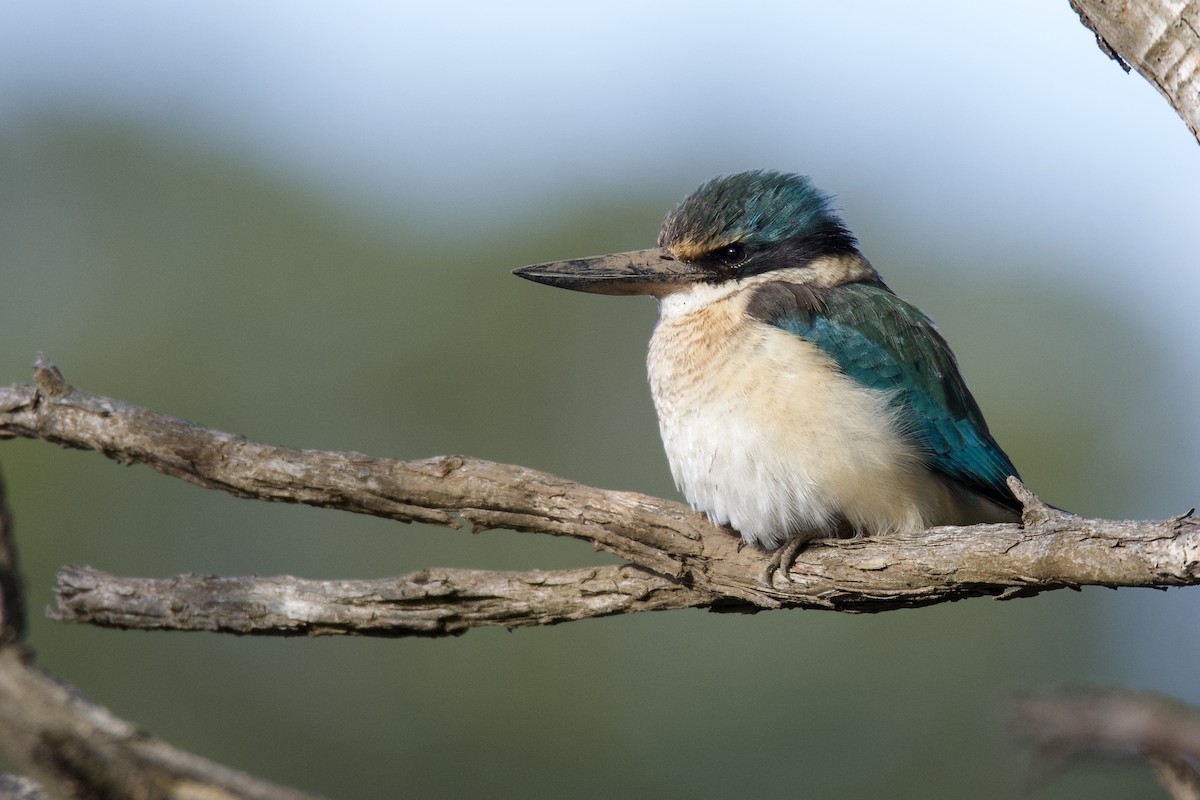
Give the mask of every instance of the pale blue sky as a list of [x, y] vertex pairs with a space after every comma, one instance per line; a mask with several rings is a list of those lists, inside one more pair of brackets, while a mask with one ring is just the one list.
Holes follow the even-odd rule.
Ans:
[[678, 176], [684, 190], [710, 173], [757, 165], [810, 172], [852, 206], [879, 185], [878, 201], [921, 227], [948, 214], [1001, 240], [1020, 232], [1056, 240], [1079, 227], [1152, 229], [1155, 240], [1188, 226], [1176, 244], [1195, 244], [1193, 188], [1198, 171], [1194, 142], [1152, 88], [1102, 58], [1066, 3], [1019, 2], [991, 12], [958, 3], [527, 3], [357, 4], [269, 3], [5, 3], [0, 6], [0, 125], [45, 109], [81, 107], [227, 143], [287, 169], [339, 182], [348, 192], [388, 197], [420, 191], [429, 198], [428, 216], [443, 219], [439, 205], [488, 216], [543, 203], [547, 195], [583, 184], [620, 187]]
[[[403, 216], [468, 237], [502, 235], [519, 220], [579, 202], [579, 195], [614, 196], [651, 187], [668, 197], [679, 197], [713, 174], [760, 166], [807, 173], [837, 197], [866, 251], [890, 280], [897, 280], [878, 244], [904, 237], [951, 278], [972, 274], [974, 254], [1001, 255], [1010, 274], [986, 279], [1069, 283], [1140, 313], [1187, 392], [1200, 395], [1195, 344], [1200, 341], [1200, 315], [1177, 312], [1200, 297], [1199, 149], [1182, 123], [1149, 85], [1103, 57], [1066, 3], [1010, 2], [1001, 9], [958, 3], [438, 3], [0, 3], [0, 128], [50, 114], [93, 116], [195, 138], [198, 147], [229, 151], [386, 217]], [[649, 245], [658, 220], [648, 218], [644, 231], [630, 231], [629, 247]], [[1200, 423], [1183, 438], [1200, 445]]]

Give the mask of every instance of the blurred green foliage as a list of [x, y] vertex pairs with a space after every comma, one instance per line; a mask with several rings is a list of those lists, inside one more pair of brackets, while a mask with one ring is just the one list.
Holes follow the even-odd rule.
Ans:
[[[0, 383], [27, 382], [34, 352], [42, 350], [79, 386], [266, 442], [412, 458], [455, 452], [530, 465], [592, 484], [674, 497], [643, 375], [644, 349], [656, 313], [651, 302], [557, 293], [515, 280], [508, 270], [524, 263], [648, 246], [675, 192], [577, 198], [507, 230], [410, 200], [442, 226], [405, 224], [406, 209], [367, 209], [263, 171], [237, 156], [126, 129], [52, 120], [6, 132], [0, 148]], [[1020, 751], [1000, 724], [1004, 702], [1014, 691], [1120, 679], [1104, 640], [1112, 625], [1108, 593], [1093, 590], [1007, 603], [983, 600], [864, 618], [811, 612], [743, 616], [685, 612], [607, 619], [538, 630], [480, 631], [447, 641], [270, 640], [103, 631], [54, 625], [35, 613], [31, 638], [44, 666], [159, 737], [255, 774], [334, 797], [610, 796], [1009, 797], [1029, 789]], [[866, 249], [893, 287], [933, 315], [954, 345], [997, 437], [1045, 499], [1086, 513], [1121, 516], [1171, 513], [1153, 489], [1167, 457], [1145, 420], [1113, 425], [1144, 402], [1177, 416], [1154, 344], [1136, 321], [1069, 287], [1008, 281], [1001, 257], [975, 253], [969, 271], [927, 260], [937, 246], [898, 238]], [[136, 575], [283, 573], [329, 578], [391, 575], [433, 565], [504, 569], [574, 566], [610, 560], [581, 543], [503, 532], [472, 535], [303, 508], [245, 502], [44, 442], [0, 442], [33, 609], [48, 605], [55, 569], [68, 562]], [[1121, 797], [1153, 791], [1146, 769], [1109, 767], [1069, 773], [1042, 788], [1046, 798]], [[882, 226], [869, 215], [851, 225]]]

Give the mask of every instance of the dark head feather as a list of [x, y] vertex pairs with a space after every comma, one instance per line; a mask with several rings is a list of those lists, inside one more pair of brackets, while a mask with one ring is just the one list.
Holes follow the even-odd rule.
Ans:
[[698, 259], [725, 246], [737, 244], [751, 253], [789, 244], [809, 254], [828, 255], [857, 251], [857, 241], [831, 207], [831, 198], [816, 188], [806, 176], [761, 170], [719, 177], [705, 183], [682, 201], [666, 216], [660, 232], [659, 244], [685, 260]]

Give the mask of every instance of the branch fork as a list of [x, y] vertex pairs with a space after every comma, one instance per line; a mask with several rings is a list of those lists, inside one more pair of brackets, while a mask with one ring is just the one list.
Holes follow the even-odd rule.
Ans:
[[628, 562], [622, 565], [564, 570], [508, 572], [435, 568], [384, 580], [305, 581], [291, 576], [126, 578], [85, 567], [64, 567], [57, 579], [55, 619], [121, 628], [225, 631], [239, 634], [294, 635], [446, 636], [480, 626], [522, 627], [639, 611], [691, 608], [752, 612], [783, 607], [872, 612], [985, 596], [1007, 599], [1085, 585], [1163, 587], [1200, 584], [1200, 524], [1188, 513], [1162, 521], [1115, 521], [1077, 517], [1044, 504], [1014, 477], [1008, 483], [1025, 507], [1022, 524], [947, 527], [888, 536], [811, 542], [785, 574], [763, 578], [768, 555], [679, 503], [635, 493], [600, 490], [532, 469], [456, 455], [405, 462], [348, 452], [289, 449], [260, 443], [70, 387], [55, 366], [39, 355], [33, 384], [0, 388], [0, 438], [39, 438], [69, 447], [95, 450], [122, 463], [141, 463], [167, 475], [246, 498], [321, 506], [397, 520], [476, 530], [502, 528], [581, 539]]

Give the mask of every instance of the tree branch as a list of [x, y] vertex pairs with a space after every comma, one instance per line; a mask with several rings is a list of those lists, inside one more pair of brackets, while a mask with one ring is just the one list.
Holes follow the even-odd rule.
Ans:
[[1024, 699], [1017, 704], [1012, 722], [1017, 733], [1032, 742], [1038, 755], [1061, 760], [1087, 755], [1114, 757], [1141, 757], [1148, 761], [1162, 785], [1175, 800], [1200, 800], [1200, 712], [1169, 698], [1149, 693], [1092, 690], [1052, 699]]
[[119, 628], [213, 631], [239, 634], [310, 635], [334, 634], [443, 636], [461, 634], [471, 627], [542, 625], [613, 614], [704, 605], [707, 598], [677, 582], [628, 564], [583, 569], [513, 573], [435, 568], [391, 579], [318, 581], [289, 577], [222, 577], [187, 575], [166, 579], [123, 578], [86, 567], [69, 567], [59, 571], [56, 589], [58, 604], [54, 619]]
[[804, 550], [788, 574], [766, 575], [767, 556], [680, 504], [635, 493], [604, 491], [526, 468], [455, 456], [404, 462], [352, 453], [286, 449], [254, 442], [70, 387], [52, 365], [40, 358], [33, 385], [0, 388], [0, 438], [22, 436], [100, 452], [124, 463], [142, 462], [161, 472], [242, 497], [325, 506], [390, 518], [459, 527], [465, 520], [476, 530], [500, 527], [583, 539], [630, 562], [632, 566], [519, 573], [430, 570], [385, 581], [310, 582], [291, 578], [206, 578], [187, 576], [155, 581], [120, 578], [91, 570], [66, 569], [59, 575], [59, 619], [122, 627], [216, 630], [280, 635], [350, 633], [377, 635], [447, 635], [478, 625], [535, 625], [640, 610], [700, 607], [742, 611], [794, 607], [870, 612], [990, 595], [1005, 599], [1083, 585], [1164, 587], [1200, 584], [1200, 526], [1189, 514], [1163, 521], [1111, 521], [1076, 517], [1045, 506], [1014, 480], [1012, 485], [1026, 505], [1025, 524], [948, 527], [891, 536], [816, 542]]
[[1188, 126], [1194, 136], [1200, 142], [1200, 4], [1192, 0], [1141, 0], [1135, 3], [1100, 0], [1070, 0], [1082, 23], [1094, 33], [1100, 49], [1116, 61], [1127, 73], [1131, 65], [1163, 95]]
[[0, 607], [7, 612], [0, 622], [0, 749], [39, 783], [13, 776], [0, 776], [0, 797], [38, 797], [134, 798], [149, 800], [186, 797], [237, 798], [260, 800], [315, 800], [312, 796], [277, 786], [167, 745], [82, 696], [75, 688], [60, 682], [34, 665], [32, 652], [23, 644], [23, 616], [8, 616], [7, 610], [23, 604], [9, 516], [0, 480]]
[[24, 605], [24, 589], [23, 582], [18, 566], [18, 560], [15, 539], [12, 535], [12, 521], [7, 502], [5, 483], [0, 475], [0, 647], [23, 640], [26, 632], [27, 621]]

